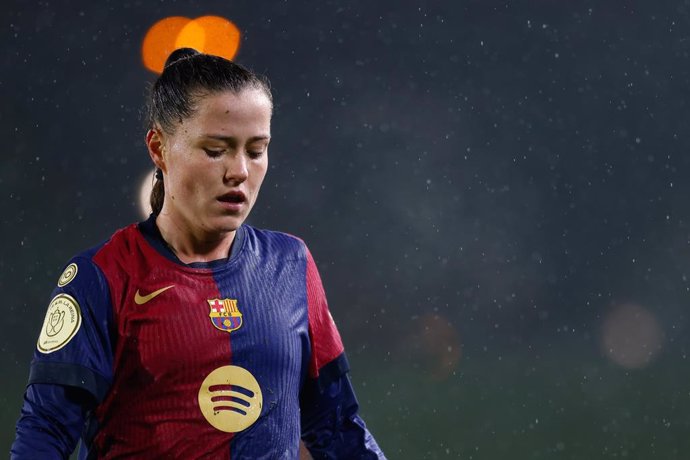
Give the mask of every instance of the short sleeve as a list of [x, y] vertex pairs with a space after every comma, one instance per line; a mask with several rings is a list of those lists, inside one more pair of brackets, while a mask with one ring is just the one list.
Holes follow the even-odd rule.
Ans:
[[87, 257], [75, 257], [65, 268], [57, 283], [57, 287], [53, 290], [41, 328], [30, 370], [29, 384], [38, 383], [47, 383], [78, 387], [86, 390], [94, 396], [98, 402], [102, 401], [112, 381], [113, 348], [111, 341], [110, 327], [112, 312], [108, 284], [101, 270]]
[[347, 372], [349, 368], [344, 352], [344, 347], [340, 335], [330, 312], [321, 279], [311, 253], [307, 250], [306, 282], [309, 328], [312, 352], [309, 365], [309, 378], [321, 380], [333, 380]]

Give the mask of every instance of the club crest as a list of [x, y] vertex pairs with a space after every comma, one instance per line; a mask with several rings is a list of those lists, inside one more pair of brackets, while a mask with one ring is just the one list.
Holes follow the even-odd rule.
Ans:
[[237, 299], [208, 299], [210, 310], [209, 316], [214, 327], [222, 331], [231, 332], [240, 328], [242, 324], [242, 315], [237, 306]]

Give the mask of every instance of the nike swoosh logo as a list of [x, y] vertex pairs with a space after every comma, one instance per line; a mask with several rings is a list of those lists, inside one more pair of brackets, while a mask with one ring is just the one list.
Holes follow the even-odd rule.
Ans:
[[171, 285], [166, 287], [162, 288], [144, 296], [141, 295], [138, 289], [135, 294], [134, 300], [137, 305], [142, 305], [148, 302], [160, 294], [176, 285]]

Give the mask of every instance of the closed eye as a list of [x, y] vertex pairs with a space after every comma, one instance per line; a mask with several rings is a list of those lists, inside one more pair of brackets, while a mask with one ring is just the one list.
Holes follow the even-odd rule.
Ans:
[[203, 148], [204, 151], [209, 157], [214, 158], [220, 157], [224, 152], [224, 150], [217, 150], [205, 148]]

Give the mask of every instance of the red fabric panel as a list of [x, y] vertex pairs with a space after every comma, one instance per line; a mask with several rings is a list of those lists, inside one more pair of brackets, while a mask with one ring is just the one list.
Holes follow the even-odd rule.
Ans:
[[309, 370], [310, 377], [317, 378], [321, 368], [343, 353], [344, 349], [341, 338], [329, 310], [325, 293], [321, 279], [311, 253], [307, 249], [306, 285], [308, 308], [309, 332], [312, 348]]
[[[117, 233], [93, 258], [109, 280], [113, 308], [113, 324], [115, 328], [114, 372], [115, 378], [110, 392], [97, 411], [101, 429], [95, 441], [102, 458], [142, 456], [148, 458], [168, 457], [181, 458], [200, 458], [200, 453], [209, 453], [209, 458], [229, 459], [231, 434], [216, 430], [204, 418], [198, 406], [198, 391], [205, 376], [218, 367], [231, 363], [229, 334], [217, 331], [210, 320], [208, 299], [219, 298], [218, 287], [208, 271], [180, 267], [156, 252], [146, 241], [135, 226], [130, 226]], [[145, 295], [170, 285], [174, 286], [140, 306], [134, 302], [135, 292]]]

